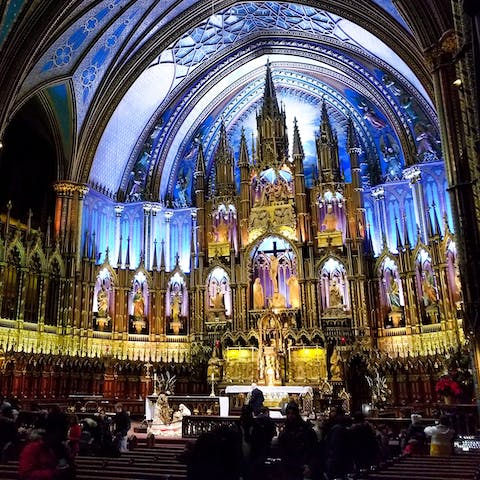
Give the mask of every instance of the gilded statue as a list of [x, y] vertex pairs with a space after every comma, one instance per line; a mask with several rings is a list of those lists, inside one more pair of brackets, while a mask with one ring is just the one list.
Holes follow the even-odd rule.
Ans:
[[289, 288], [290, 296], [290, 304], [292, 308], [300, 308], [300, 287], [298, 279], [295, 275], [291, 275], [287, 281], [287, 284]]
[[334, 381], [342, 381], [343, 379], [343, 375], [341, 361], [342, 361], [340, 356], [336, 348], [335, 348], [332, 353], [331, 357], [330, 358], [330, 370], [331, 380]]
[[175, 295], [174, 293], [172, 300], [171, 315], [173, 322], [177, 322], [179, 321], [180, 313], [180, 296], [177, 292]]
[[265, 304], [263, 287], [261, 283], [260, 278], [257, 277], [254, 282], [253, 287], [253, 306], [254, 310], [258, 310], [263, 309]]
[[334, 212], [333, 211], [332, 205], [328, 204], [327, 209], [327, 211], [323, 220], [324, 231], [329, 232], [337, 231], [337, 227], [338, 221], [336, 216]]
[[109, 300], [108, 293], [103, 284], [102, 286], [98, 293], [97, 297], [98, 313], [98, 317], [101, 318], [105, 318], [108, 316], [109, 304]]
[[339, 287], [335, 279], [331, 282], [329, 293], [329, 306], [332, 307], [338, 307], [343, 305], [343, 298]]
[[155, 405], [153, 422], [157, 424], [166, 425], [170, 425], [172, 418], [173, 410], [170, 408], [167, 396], [164, 394], [160, 394]]
[[226, 224], [222, 216], [216, 228], [216, 241], [219, 243], [223, 243], [228, 242], [229, 227], [227, 223]]
[[392, 274], [390, 277], [390, 284], [388, 290], [388, 296], [390, 304], [392, 309], [399, 309], [401, 305], [400, 300], [400, 295], [398, 282], [396, 280]]
[[436, 304], [438, 301], [437, 290], [434, 284], [434, 280], [433, 276], [431, 272], [423, 273], [422, 283], [423, 295], [423, 301], [425, 306]]
[[133, 315], [135, 319], [144, 319], [145, 300], [144, 297], [143, 293], [140, 287], [141, 286], [138, 286], [133, 298]]
[[221, 290], [219, 286], [217, 284], [215, 294], [213, 295], [211, 299], [212, 303], [212, 306], [214, 310], [224, 310], [224, 294]]

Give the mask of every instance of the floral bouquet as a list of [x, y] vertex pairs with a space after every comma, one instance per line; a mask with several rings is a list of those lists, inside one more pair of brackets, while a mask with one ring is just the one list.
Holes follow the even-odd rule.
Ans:
[[462, 391], [458, 382], [451, 378], [451, 377], [447, 375], [441, 377], [437, 382], [435, 386], [435, 390], [437, 394], [442, 396], [449, 397], [456, 397], [460, 395]]

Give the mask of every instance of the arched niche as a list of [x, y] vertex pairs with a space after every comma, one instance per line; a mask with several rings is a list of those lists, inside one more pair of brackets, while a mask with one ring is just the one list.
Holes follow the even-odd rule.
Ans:
[[97, 330], [106, 330], [111, 328], [111, 317], [113, 313], [112, 310], [114, 303], [114, 293], [112, 277], [110, 271], [106, 268], [102, 268], [99, 272], [97, 276], [94, 289], [93, 304], [93, 328]]
[[447, 286], [451, 302], [456, 307], [457, 311], [461, 311], [462, 307], [461, 303], [462, 301], [462, 292], [460, 274], [458, 267], [457, 254], [457, 249], [455, 241], [452, 240], [448, 242], [446, 252], [447, 274]]
[[322, 311], [327, 311], [342, 310], [347, 311], [351, 309], [349, 291], [349, 287], [345, 265], [338, 258], [330, 257], [322, 265], [320, 271], [320, 279], [319, 284], [320, 292], [320, 296]]
[[220, 267], [214, 267], [207, 278], [206, 288], [207, 292], [206, 301], [206, 306], [207, 310], [224, 311], [226, 316], [229, 317], [232, 315], [232, 296], [229, 277], [226, 271]]
[[139, 271], [135, 275], [133, 279], [131, 292], [129, 298], [129, 333], [142, 334], [148, 334], [148, 315], [150, 310], [149, 293], [149, 287], [146, 275], [143, 271]]
[[[292, 308], [292, 279], [299, 276], [297, 259], [295, 251], [289, 241], [279, 236], [267, 236], [260, 241], [251, 253], [251, 304], [254, 309], [259, 310], [271, 307], [277, 309]], [[263, 296], [263, 305], [260, 309], [261, 302]], [[260, 289], [259, 284], [261, 287], [261, 297], [259, 294]], [[261, 299], [255, 301], [255, 297]], [[298, 305], [297, 301], [294, 305]]]
[[404, 320], [403, 313], [405, 302], [403, 289], [399, 274], [398, 267], [395, 261], [389, 257], [385, 257], [381, 264], [379, 269], [380, 287], [380, 313], [381, 317], [384, 321], [384, 327], [388, 328], [404, 326]]
[[168, 284], [166, 298], [166, 314], [169, 319], [167, 323], [167, 333], [177, 335], [186, 332], [186, 320], [188, 316], [188, 293], [185, 278], [178, 270], [170, 277]]

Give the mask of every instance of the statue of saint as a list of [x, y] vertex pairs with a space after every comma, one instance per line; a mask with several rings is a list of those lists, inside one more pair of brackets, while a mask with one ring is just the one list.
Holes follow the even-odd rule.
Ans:
[[254, 282], [253, 287], [253, 306], [254, 310], [259, 310], [264, 308], [264, 294], [263, 287], [261, 283], [260, 278], [257, 277]]
[[216, 241], [219, 243], [223, 243], [228, 242], [229, 227], [227, 223], [226, 224], [222, 216], [216, 228]]
[[333, 212], [333, 208], [331, 204], [328, 204], [327, 209], [327, 211], [323, 220], [324, 231], [326, 232], [330, 232], [337, 231], [337, 227], [338, 221], [336, 216]]
[[153, 423], [163, 425], [170, 425], [172, 418], [173, 410], [170, 408], [167, 396], [164, 394], [160, 394], [158, 398], [155, 406], [153, 419]]
[[336, 348], [335, 348], [332, 353], [330, 360], [330, 368], [331, 380], [334, 381], [341, 381], [343, 380], [342, 373], [341, 358]]
[[273, 289], [274, 293], [278, 293], [278, 270], [279, 260], [275, 255], [271, 255], [270, 258], [270, 262], [269, 275], [273, 285]]
[[186, 416], [191, 416], [192, 414], [191, 410], [183, 404], [180, 404], [177, 411], [173, 413], [173, 422], [181, 422], [183, 417]]
[[97, 295], [98, 317], [101, 318], [106, 318], [108, 315], [109, 303], [109, 299], [107, 290], [106, 290], [104, 285], [103, 284]]
[[179, 321], [180, 313], [180, 295], [177, 293], [175, 293], [172, 298], [171, 314], [172, 320], [173, 322], [177, 322]]
[[393, 275], [391, 275], [390, 278], [390, 284], [388, 290], [388, 296], [390, 304], [392, 309], [397, 309], [401, 306], [400, 299], [400, 295], [398, 282], [395, 279]]
[[292, 308], [300, 308], [300, 287], [297, 276], [295, 275], [291, 275], [287, 281], [287, 284], [289, 288], [290, 296], [290, 304]]
[[423, 273], [422, 283], [423, 295], [423, 301], [425, 306], [436, 304], [438, 301], [437, 290], [434, 284], [434, 280], [433, 276], [431, 272]]
[[219, 286], [217, 284], [215, 294], [211, 297], [212, 305], [214, 310], [224, 310], [224, 294], [221, 290]]
[[339, 307], [343, 305], [343, 297], [341, 293], [340, 289], [335, 279], [331, 282], [329, 293], [329, 306], [332, 307]]
[[143, 294], [141, 289], [140, 286], [138, 286], [133, 298], [133, 315], [135, 319], [139, 319], [143, 320], [144, 318], [144, 314], [145, 302]]

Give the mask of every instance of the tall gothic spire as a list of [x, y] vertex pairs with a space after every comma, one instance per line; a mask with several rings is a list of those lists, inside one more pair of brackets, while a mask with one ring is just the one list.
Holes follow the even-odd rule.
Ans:
[[338, 152], [338, 141], [336, 136], [333, 132], [325, 100], [322, 101], [322, 115], [319, 133], [317, 134], [316, 143], [318, 160], [319, 180], [321, 182], [340, 182], [341, 180], [340, 164]]
[[280, 115], [280, 111], [273, 81], [271, 69], [269, 60], [267, 61], [265, 82], [263, 103], [262, 110], [262, 114], [273, 118], [276, 116]]
[[229, 143], [224, 121], [222, 119], [220, 127], [220, 134], [219, 143], [215, 155], [215, 173], [216, 195], [235, 195], [234, 167], [234, 159], [232, 149]]
[[260, 172], [270, 168], [278, 170], [287, 161], [288, 155], [288, 141], [286, 123], [286, 116], [284, 111], [280, 109], [275, 91], [270, 64], [267, 62], [263, 103], [257, 115], [257, 166]]

